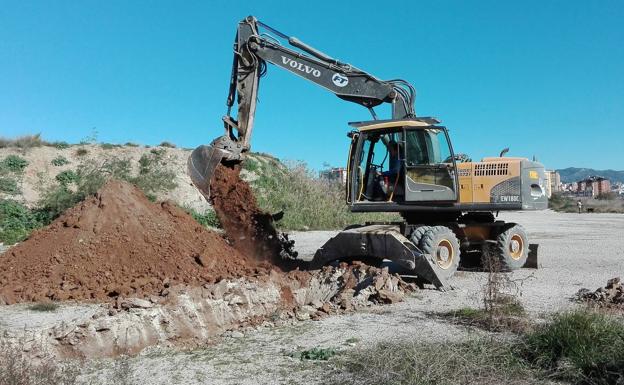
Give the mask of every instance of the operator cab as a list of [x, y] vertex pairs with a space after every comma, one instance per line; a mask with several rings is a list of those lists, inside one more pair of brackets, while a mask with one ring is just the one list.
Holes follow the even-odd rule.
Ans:
[[349, 156], [347, 182], [347, 201], [354, 206], [386, 203], [403, 204], [432, 202], [453, 204], [458, 201], [456, 163], [446, 127], [435, 125], [440, 122], [431, 118], [417, 118], [406, 120], [381, 120], [349, 123], [356, 129], [349, 134], [352, 141]]

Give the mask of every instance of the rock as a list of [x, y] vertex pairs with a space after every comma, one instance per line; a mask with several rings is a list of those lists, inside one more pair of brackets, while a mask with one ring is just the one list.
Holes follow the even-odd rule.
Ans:
[[386, 303], [395, 303], [400, 302], [403, 300], [404, 296], [403, 292], [396, 291], [394, 292], [387, 290], [383, 289], [378, 291], [378, 298], [382, 301]]
[[136, 298], [131, 298], [121, 301], [120, 306], [123, 309], [139, 308], [144, 309], [151, 308], [154, 306], [153, 305], [150, 301], [142, 299]]

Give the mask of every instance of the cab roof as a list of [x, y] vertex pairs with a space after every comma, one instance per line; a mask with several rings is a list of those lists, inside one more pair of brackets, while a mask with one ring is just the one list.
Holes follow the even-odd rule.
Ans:
[[413, 127], [425, 127], [434, 125], [441, 122], [435, 118], [429, 117], [418, 117], [420, 118], [401, 119], [379, 120], [355, 122], [349, 122], [349, 125], [361, 131], [386, 128], [393, 127], [402, 127], [406, 126]]

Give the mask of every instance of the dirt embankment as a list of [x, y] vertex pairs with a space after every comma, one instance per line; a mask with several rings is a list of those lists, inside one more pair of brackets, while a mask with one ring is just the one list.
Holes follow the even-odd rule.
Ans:
[[225, 278], [250, 277], [267, 274], [271, 267], [246, 256], [225, 242], [221, 236], [202, 227], [187, 214], [172, 203], [152, 203], [136, 187], [119, 181], [110, 181], [95, 195], [71, 209], [48, 226], [34, 233], [30, 238], [0, 256], [0, 302], [11, 303], [29, 301], [78, 299], [83, 300], [109, 300], [120, 295], [142, 297], [161, 293], [167, 287], [174, 284], [194, 284], [213, 283]]

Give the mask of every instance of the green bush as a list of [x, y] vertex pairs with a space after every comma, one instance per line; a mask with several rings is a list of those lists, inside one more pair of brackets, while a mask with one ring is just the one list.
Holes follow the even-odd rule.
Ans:
[[526, 335], [522, 349], [529, 362], [556, 377], [577, 383], [604, 384], [620, 384], [624, 379], [624, 322], [620, 319], [586, 310], [577, 310], [556, 315], [552, 321], [539, 327], [533, 332]]
[[71, 183], [75, 183], [78, 179], [78, 176], [76, 172], [72, 170], [65, 170], [67, 171], [63, 171], [56, 175], [55, 179], [62, 185], [66, 185]]
[[269, 158], [266, 164], [257, 162], [257, 167], [263, 171], [256, 173], [259, 177], [250, 183], [260, 207], [269, 212], [285, 211], [283, 219], [277, 222], [277, 226], [284, 230], [308, 230], [341, 229], [349, 225], [369, 221], [384, 221], [399, 220], [398, 215], [383, 213], [370, 213], [358, 214], [350, 212], [345, 202], [345, 190], [342, 184], [314, 178], [313, 174], [304, 163], [299, 163], [286, 167], [273, 158]]
[[618, 195], [614, 192], [606, 192], [599, 194], [596, 198], [596, 199], [601, 200], [614, 200], [618, 198]]
[[134, 184], [146, 193], [156, 193], [165, 191], [169, 191], [177, 187], [176, 178], [176, 174], [173, 170], [169, 169], [167, 163], [164, 158], [165, 151], [156, 151], [152, 150], [149, 154], [143, 154], [139, 160], [139, 171], [137, 176], [129, 179], [130, 182]]
[[58, 141], [50, 144], [51, 146], [56, 148], [59, 149], [66, 149], [70, 147], [70, 146], [71, 145], [64, 141]]
[[562, 212], [573, 212], [578, 211], [577, 204], [575, 200], [571, 198], [560, 193], [553, 193], [548, 203], [549, 208], [555, 211]]
[[18, 174], [22, 174], [25, 168], [27, 167], [28, 163], [26, 160], [16, 155], [7, 155], [0, 163], [0, 174], [13, 173]]
[[0, 192], [11, 195], [17, 195], [21, 193], [21, 189], [19, 187], [17, 182], [14, 178], [8, 177], [0, 177]]
[[58, 167], [61, 166], [68, 164], [69, 164], [69, 161], [63, 156], [58, 156], [51, 161], [51, 164]]
[[191, 208], [185, 207], [184, 210], [188, 212], [197, 222], [203, 226], [208, 227], [221, 228], [221, 224], [214, 210], [206, 210], [202, 215], [195, 210]]
[[314, 347], [314, 348], [307, 350], [302, 351], [299, 356], [301, 360], [321, 360], [326, 361], [337, 354], [337, 350], [333, 348], [324, 348]]
[[23, 240], [28, 237], [32, 230], [42, 226], [42, 222], [40, 217], [37, 213], [30, 210], [23, 205], [13, 200], [0, 200], [0, 242], [10, 245]]
[[139, 147], [139, 145], [135, 143], [131, 142], [127, 142], [126, 141], [125, 146], [132, 147]]
[[160, 147], [175, 148], [176, 146], [175, 144], [167, 141], [164, 141], [159, 144]]

